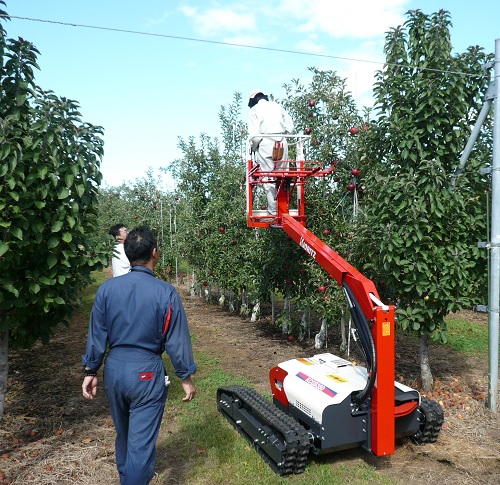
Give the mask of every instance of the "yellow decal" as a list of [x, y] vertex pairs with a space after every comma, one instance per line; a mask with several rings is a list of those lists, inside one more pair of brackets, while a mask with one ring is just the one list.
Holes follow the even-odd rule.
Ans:
[[300, 358], [296, 359], [296, 360], [306, 365], [313, 365], [315, 364], [311, 362], [307, 359], [303, 358]]
[[344, 383], [348, 382], [348, 380], [340, 376], [331, 374], [329, 375], [325, 375], [325, 377], [329, 378], [337, 382], [338, 383]]
[[382, 325], [382, 335], [383, 337], [392, 335], [391, 334], [391, 327], [390, 322], [383, 322]]

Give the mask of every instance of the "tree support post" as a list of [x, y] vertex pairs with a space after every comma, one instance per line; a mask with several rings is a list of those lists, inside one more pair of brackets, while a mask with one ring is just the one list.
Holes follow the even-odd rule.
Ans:
[[494, 412], [498, 412], [498, 361], [500, 298], [500, 104], [500, 39], [495, 39], [495, 58], [494, 73], [495, 93], [493, 139], [492, 189], [491, 231], [490, 250], [490, 279], [488, 304], [489, 352], [489, 375], [488, 408]]

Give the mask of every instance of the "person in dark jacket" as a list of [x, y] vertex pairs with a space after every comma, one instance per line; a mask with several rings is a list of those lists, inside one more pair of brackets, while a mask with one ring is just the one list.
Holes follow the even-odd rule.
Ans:
[[180, 297], [173, 286], [154, 277], [154, 268], [160, 259], [156, 239], [148, 227], [139, 227], [129, 233], [124, 245], [126, 254], [131, 264], [131, 271], [119, 278], [112, 278], [103, 283], [97, 291], [90, 319], [86, 351], [82, 358], [84, 377], [82, 388], [84, 398], [92, 400], [96, 394], [98, 381], [97, 373], [107, 352], [104, 374], [104, 389], [110, 405], [110, 410], [116, 430], [116, 463], [122, 485], [140, 485], [149, 483], [153, 476], [156, 458], [156, 443], [162, 419], [167, 396], [169, 379], [161, 357], [164, 351], [169, 355], [176, 375], [180, 378], [185, 395], [181, 401], [191, 401], [195, 397], [196, 389], [191, 377], [196, 371], [187, 319]]

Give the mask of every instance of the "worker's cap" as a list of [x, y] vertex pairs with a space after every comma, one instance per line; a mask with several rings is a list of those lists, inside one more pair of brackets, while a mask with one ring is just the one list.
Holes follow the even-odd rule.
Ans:
[[266, 94], [263, 91], [258, 89], [255, 89], [251, 91], [249, 97], [250, 100], [254, 98], [257, 94], [261, 93], [262, 94]]

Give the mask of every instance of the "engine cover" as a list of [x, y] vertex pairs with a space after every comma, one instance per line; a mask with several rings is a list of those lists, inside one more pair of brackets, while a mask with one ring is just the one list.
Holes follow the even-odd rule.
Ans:
[[270, 371], [270, 376], [273, 395], [276, 399], [286, 406], [292, 405], [321, 425], [324, 412], [328, 406], [337, 405], [349, 398], [353, 392], [364, 390], [367, 379], [367, 372], [365, 367], [357, 366], [346, 360], [330, 353], [323, 353], [307, 358], [297, 358], [282, 363]]

